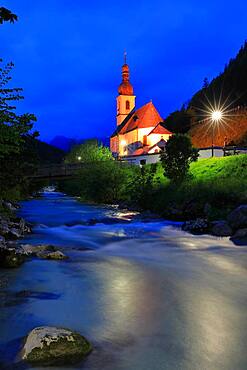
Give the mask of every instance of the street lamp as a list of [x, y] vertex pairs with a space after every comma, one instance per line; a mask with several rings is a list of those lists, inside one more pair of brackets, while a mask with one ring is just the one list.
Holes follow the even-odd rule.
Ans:
[[212, 125], [212, 158], [214, 155], [214, 130], [215, 124], [216, 124], [220, 121], [221, 121], [223, 114], [220, 110], [214, 110], [216, 111], [212, 111], [211, 115]]
[[81, 161], [81, 156], [79, 156], [77, 157], [78, 161]]

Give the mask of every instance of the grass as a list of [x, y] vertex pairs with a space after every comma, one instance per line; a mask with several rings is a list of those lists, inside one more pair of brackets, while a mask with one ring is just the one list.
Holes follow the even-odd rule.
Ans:
[[[242, 155], [217, 158], [202, 159], [192, 163], [190, 167], [190, 172], [193, 179], [200, 181], [213, 181], [217, 179], [227, 179], [238, 178], [242, 180], [246, 183], [247, 181], [247, 155], [244, 154]], [[157, 170], [157, 177], [160, 177], [161, 183], [167, 185], [169, 181], [163, 174], [164, 170], [159, 162]]]
[[172, 184], [163, 174], [163, 169], [160, 163], [158, 166], [157, 175], [160, 179], [160, 186], [156, 193], [152, 206], [153, 210], [161, 214], [165, 214], [167, 209], [171, 204], [175, 207], [180, 208], [186, 208], [186, 204], [193, 202], [197, 204], [199, 214], [204, 209], [205, 204], [209, 204], [211, 209], [209, 216], [210, 219], [224, 218], [234, 207], [247, 202], [247, 156], [245, 155], [227, 157], [203, 159], [191, 164], [190, 169], [191, 178], [185, 181], [179, 186]]

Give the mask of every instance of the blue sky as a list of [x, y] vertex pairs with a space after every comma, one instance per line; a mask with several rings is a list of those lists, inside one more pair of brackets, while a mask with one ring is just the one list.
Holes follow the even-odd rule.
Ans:
[[66, 0], [2, 0], [0, 5], [9, 8], [20, 17], [17, 23], [0, 25], [0, 56], [6, 61], [14, 61], [13, 85], [24, 87], [25, 100], [19, 104], [20, 111], [35, 113], [38, 119], [37, 127], [43, 140], [49, 140], [58, 135], [79, 138], [110, 136], [115, 126], [115, 120], [117, 88], [121, 80], [121, 66], [123, 62], [123, 51], [127, 50], [132, 82], [137, 99], [138, 107], [152, 99], [160, 114], [164, 117], [187, 101], [201, 86], [205, 77], [212, 78], [222, 71], [228, 60], [235, 55], [247, 37], [247, 0], [223, 1], [176, 0], [172, 1], [153, 0], [125, 1], [108, 0], [102, 1]]

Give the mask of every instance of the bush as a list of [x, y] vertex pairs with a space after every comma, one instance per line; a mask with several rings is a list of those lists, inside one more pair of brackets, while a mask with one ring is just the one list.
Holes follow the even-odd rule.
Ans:
[[165, 150], [161, 155], [161, 159], [162, 165], [164, 169], [164, 175], [174, 182], [176, 183], [180, 183], [188, 176], [190, 163], [197, 160], [199, 155], [197, 149], [193, 148], [190, 137], [186, 135], [180, 134], [172, 135], [167, 142]]

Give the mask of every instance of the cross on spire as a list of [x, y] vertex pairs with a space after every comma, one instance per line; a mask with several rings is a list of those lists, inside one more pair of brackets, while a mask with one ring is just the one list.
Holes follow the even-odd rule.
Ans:
[[125, 49], [124, 54], [124, 64], [127, 64], [127, 53]]

